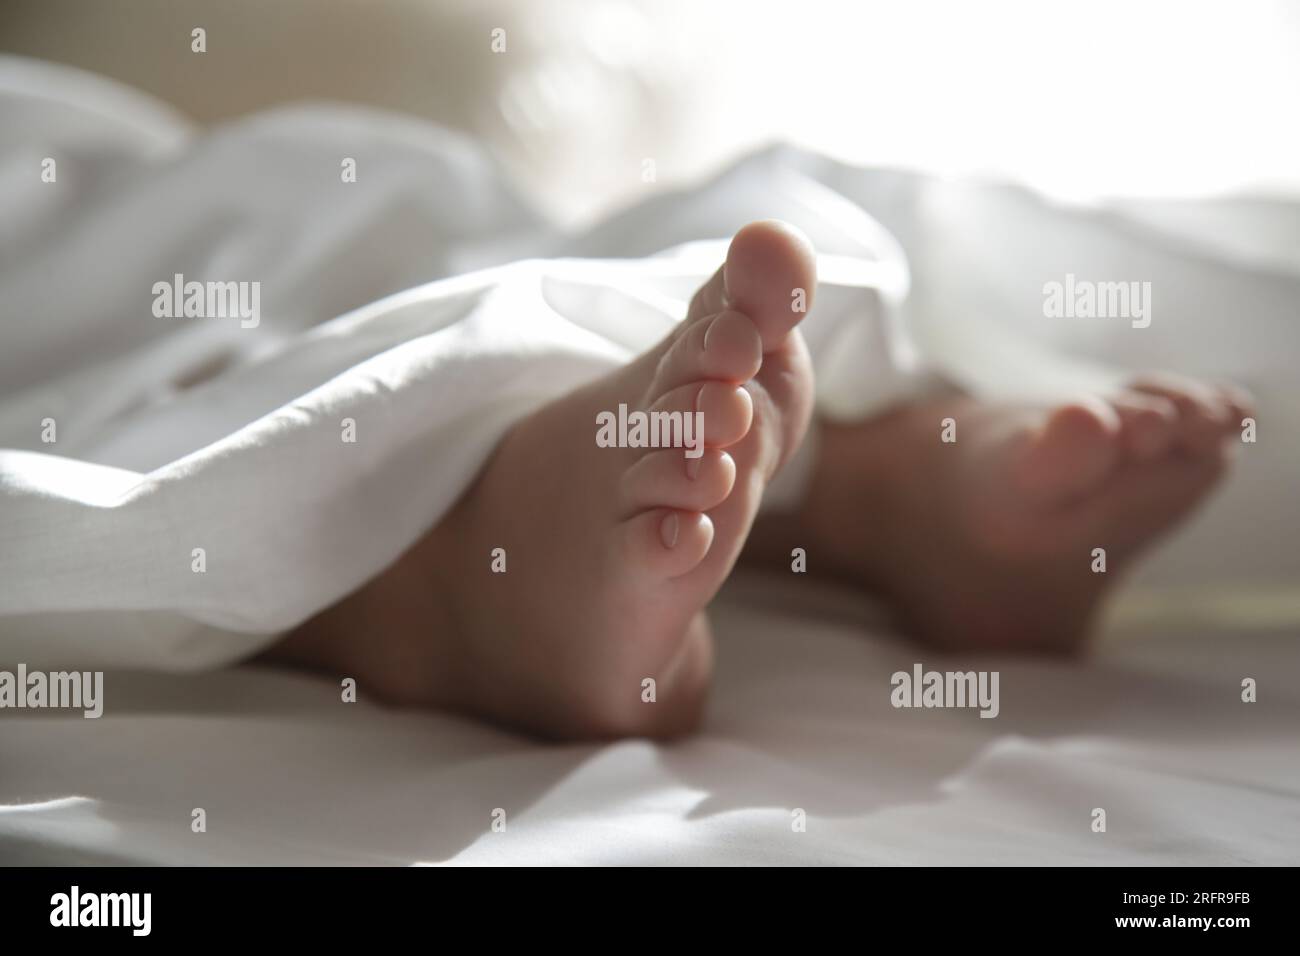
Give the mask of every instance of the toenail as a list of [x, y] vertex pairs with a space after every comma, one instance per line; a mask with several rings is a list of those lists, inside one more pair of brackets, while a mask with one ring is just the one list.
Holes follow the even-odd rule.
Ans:
[[702, 457], [686, 457], [685, 471], [688, 478], [693, 481], [698, 477], [702, 460]]
[[703, 337], [703, 350], [707, 352], [711, 334], [719, 322], [722, 316], [722, 312], [719, 315], [712, 319]]
[[670, 549], [674, 548], [677, 541], [679, 530], [679, 520], [676, 512], [669, 513], [662, 521], [660, 528], [661, 538], [665, 546]]

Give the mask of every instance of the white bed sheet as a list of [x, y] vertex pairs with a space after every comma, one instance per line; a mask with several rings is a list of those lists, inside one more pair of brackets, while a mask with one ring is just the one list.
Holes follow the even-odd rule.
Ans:
[[[974, 662], [926, 653], [887, 637], [864, 602], [804, 580], [741, 577], [730, 583], [714, 609], [720, 656], [716, 689], [702, 734], [671, 746], [638, 741], [586, 746], [546, 746], [447, 715], [389, 710], [363, 700], [345, 704], [333, 681], [248, 667], [196, 676], [108, 674], [104, 691], [112, 704], [100, 720], [46, 714], [5, 719], [0, 745], [0, 858], [9, 863], [308, 864], [1275, 864], [1300, 863], [1300, 650], [1287, 636], [1259, 634], [1228, 643], [1222, 634], [1185, 632], [1108, 645], [1088, 664], [1003, 659]], [[892, 709], [888, 675], [917, 661], [934, 668], [995, 667], [1001, 671], [1001, 714], [989, 721], [970, 711]], [[1242, 676], [1259, 679], [1259, 702], [1240, 702]], [[207, 832], [191, 833], [191, 812], [206, 809]], [[1090, 829], [1096, 806], [1107, 810], [1107, 832]], [[806, 833], [791, 828], [795, 808], [807, 811]], [[505, 831], [491, 829], [497, 808], [505, 810]]]
[[[1088, 664], [998, 660], [1002, 675], [999, 719], [981, 721], [974, 712], [892, 710], [887, 677], [919, 660], [938, 669], [973, 666], [895, 642], [863, 606], [793, 576], [773, 582], [732, 581], [715, 611], [720, 650], [717, 690], [703, 734], [679, 744], [548, 747], [449, 716], [388, 711], [365, 700], [345, 705], [332, 681], [246, 668], [196, 675], [109, 672], [103, 719], [7, 712], [0, 721], [0, 862], [310, 863], [461, 862], [1281, 863], [1300, 859], [1300, 661], [1293, 632], [1264, 615], [1211, 623], [1204, 604], [1179, 627], [1108, 645]], [[969, 385], [997, 390], [1013, 376], [990, 358], [1048, 344], [1118, 366], [1164, 364], [1202, 373], [1245, 374], [1261, 394], [1261, 445], [1246, 452], [1240, 479], [1165, 556], [1166, 584], [1208, 593], [1211, 583], [1258, 611], [1250, 584], [1277, 588], [1276, 621], [1295, 620], [1297, 443], [1300, 402], [1290, 381], [1296, 352], [1294, 206], [1262, 207], [1255, 216], [1286, 227], [1267, 258], [1213, 234], [1189, 248], [1187, 240], [1216, 210], [1175, 210], [1176, 230], [1166, 210], [1142, 210], [1141, 220], [1055, 211], [1018, 189], [937, 184], [904, 174], [856, 171], [777, 150], [750, 160], [699, 191], [662, 197], [581, 237], [565, 237], [529, 222], [496, 187], [456, 192], [483, 200], [496, 232], [519, 235], [521, 255], [645, 255], [688, 236], [720, 235], [793, 195], [804, 221], [841, 220], [850, 196], [898, 236], [918, 280], [906, 310], [932, 358]], [[53, 591], [19, 561], [30, 580], [26, 601], [48, 598], [65, 612], [0, 621], [11, 662], [53, 660], [52, 636], [75, 639], [71, 664], [102, 647], [110, 659], [184, 668], [185, 659], [164, 660], [143, 616], [120, 619], [74, 604], [80, 590]], [[1069, 268], [1096, 275], [1158, 274], [1167, 297], [1150, 335], [1134, 336], [1114, 327], [1044, 324], [1036, 284]], [[300, 309], [281, 314], [287, 334], [408, 284], [515, 257], [509, 249], [459, 241], [447, 259], [425, 264], [415, 255], [362, 290], [319, 282], [335, 268], [290, 269], [267, 287]], [[179, 149], [187, 133], [141, 111], [137, 125], [161, 132], [125, 136], [123, 152]], [[97, 310], [104, 289], [66, 287], [61, 318], [76, 332]], [[309, 112], [271, 117], [266, 128], [350, 130], [347, 116]], [[47, 290], [15, 268], [6, 304], [45, 301]], [[826, 252], [854, 253], [865, 237], [832, 229], [813, 237]], [[206, 143], [209, 150], [259, 137], [253, 120]], [[370, 267], [385, 263], [389, 247], [348, 233]], [[87, 451], [87, 461], [163, 453], [128, 446]], [[28, 434], [30, 405], [17, 402], [5, 432]], [[1241, 678], [1260, 680], [1259, 702], [1240, 702]], [[1108, 832], [1091, 832], [1093, 807], [1108, 810]], [[207, 811], [207, 833], [190, 831], [191, 811]], [[989, 222], [1016, 223], [990, 247]], [[791, 830], [794, 808], [807, 811], [807, 832]], [[447, 169], [477, 158], [453, 146]], [[8, 355], [15, 374], [47, 374]], [[506, 810], [506, 831], [491, 831], [494, 809]], [[156, 266], [150, 253], [132, 247], [145, 273]], [[35, 222], [51, 210], [13, 207]], [[1241, 310], [1237, 326], [1224, 322], [1225, 309]], [[77, 244], [80, 232], [45, 237]]]

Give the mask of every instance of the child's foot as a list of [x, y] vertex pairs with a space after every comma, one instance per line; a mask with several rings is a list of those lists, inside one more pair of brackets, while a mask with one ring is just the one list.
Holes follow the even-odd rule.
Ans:
[[[703, 609], [728, 575], [747, 537], [766, 482], [802, 438], [811, 412], [811, 368], [791, 305], [793, 288], [814, 289], [816, 268], [806, 239], [779, 223], [755, 223], [741, 230], [731, 244], [726, 265], [694, 297], [686, 320], [661, 344], [631, 364], [541, 409], [510, 431], [470, 490], [433, 530], [381, 576], [291, 634], [271, 656], [355, 676], [362, 691], [395, 702], [445, 706], [555, 737], [676, 734], [691, 728], [700, 715], [712, 665], [711, 638]], [[632, 410], [703, 411], [705, 452], [688, 459], [683, 450], [597, 447], [597, 414], [618, 411], [620, 403]], [[505, 574], [492, 571], [492, 553], [504, 549]], [[654, 680], [654, 703], [646, 702], [647, 677]]]
[[[1250, 405], [1239, 391], [1164, 377], [1139, 382], [1109, 400], [1087, 400], [1048, 410], [991, 406], [963, 396], [949, 396], [911, 406], [865, 424], [822, 426], [820, 460], [802, 515], [758, 525], [754, 545], [775, 561], [798, 545], [807, 548], [809, 570], [822, 569], [870, 586], [891, 600], [903, 626], [917, 637], [945, 648], [1071, 649], [1081, 643], [1106, 588], [1139, 552], [1190, 512], [1220, 477]], [[946, 417], [955, 420], [955, 443], [940, 441]], [[1105, 573], [1094, 572], [1098, 549], [1104, 549]]]

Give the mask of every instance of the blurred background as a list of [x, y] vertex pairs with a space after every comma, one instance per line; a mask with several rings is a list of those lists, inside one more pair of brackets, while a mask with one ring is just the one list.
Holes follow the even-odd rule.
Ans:
[[[1237, 2], [985, 0], [981, 2], [702, 2], [695, 0], [188, 0], [8, 0], [0, 6], [0, 49], [82, 67], [150, 92], [204, 125], [288, 100], [332, 99], [407, 112], [471, 132], [491, 145], [541, 209], [574, 227], [643, 195], [646, 159], [651, 159], [659, 186], [695, 181], [757, 145], [780, 139], [856, 163], [905, 166], [950, 175], [977, 173], [1019, 181], [1064, 200], [1084, 200], [1117, 195], [1204, 196], [1227, 192], [1300, 193], [1300, 4], [1278, 0]], [[190, 32], [197, 26], [207, 30], [207, 54], [190, 53]], [[505, 52], [492, 52], [492, 34], [504, 29]]]

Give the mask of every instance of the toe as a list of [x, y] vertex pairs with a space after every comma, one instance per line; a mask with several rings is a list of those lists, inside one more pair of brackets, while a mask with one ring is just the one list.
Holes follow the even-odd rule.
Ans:
[[725, 447], [740, 441], [749, 431], [753, 418], [753, 399], [744, 387], [718, 382], [697, 382], [677, 387], [664, 395], [652, 405], [650, 412], [680, 412], [684, 414], [699, 412], [703, 415], [704, 444], [709, 447]]
[[754, 323], [742, 313], [732, 310], [724, 310], [720, 313], [707, 315], [691, 323], [673, 343], [658, 364], [651, 390], [656, 396], [682, 385], [705, 380], [714, 380], [739, 384], [752, 378], [758, 371], [762, 362], [762, 342]]
[[752, 319], [761, 337], [764, 352], [774, 351], [782, 345], [791, 331], [812, 306], [816, 283], [815, 254], [807, 238], [793, 226], [774, 220], [751, 223], [739, 230], [731, 242], [725, 264], [696, 294], [691, 305], [690, 317], [702, 316], [729, 308], [738, 310]]
[[1119, 460], [1121, 423], [1118, 412], [1108, 404], [1099, 400], [1087, 399], [1064, 405], [1054, 410], [1037, 433], [1030, 437], [1020, 461], [1018, 475], [1021, 488], [1027, 493], [1041, 500], [1064, 502], [1082, 497], [1093, 490], [1112, 473]]
[[1243, 420], [1247, 418], [1253, 418], [1256, 414], [1256, 405], [1253, 395], [1243, 387], [1230, 383], [1221, 383], [1217, 389], [1220, 398], [1228, 408], [1231, 418], [1229, 430], [1244, 427]]
[[647, 453], [628, 469], [622, 480], [622, 493], [625, 513], [632, 514], [658, 506], [690, 511], [706, 511], [725, 501], [736, 481], [736, 466], [731, 456], [719, 449], [706, 449], [700, 457], [687, 458], [681, 449], [662, 449]]
[[1179, 426], [1176, 438], [1177, 444], [1186, 451], [1196, 454], [1210, 454], [1217, 450], [1231, 420], [1230, 408], [1216, 389], [1208, 385], [1178, 376], [1163, 374], [1144, 377], [1133, 383], [1132, 391], [1164, 398], [1173, 403], [1179, 414]]
[[1127, 454], [1135, 461], [1151, 461], [1168, 453], [1178, 434], [1179, 413], [1176, 406], [1168, 399], [1157, 396], [1125, 391], [1112, 398], [1110, 402], [1119, 415], [1121, 423], [1121, 442]]
[[697, 567], [707, 554], [713, 541], [714, 529], [710, 518], [703, 513], [666, 508], [656, 508], [636, 515], [621, 524], [616, 539], [617, 565], [637, 574], [644, 574], [664, 580], [682, 576]]

